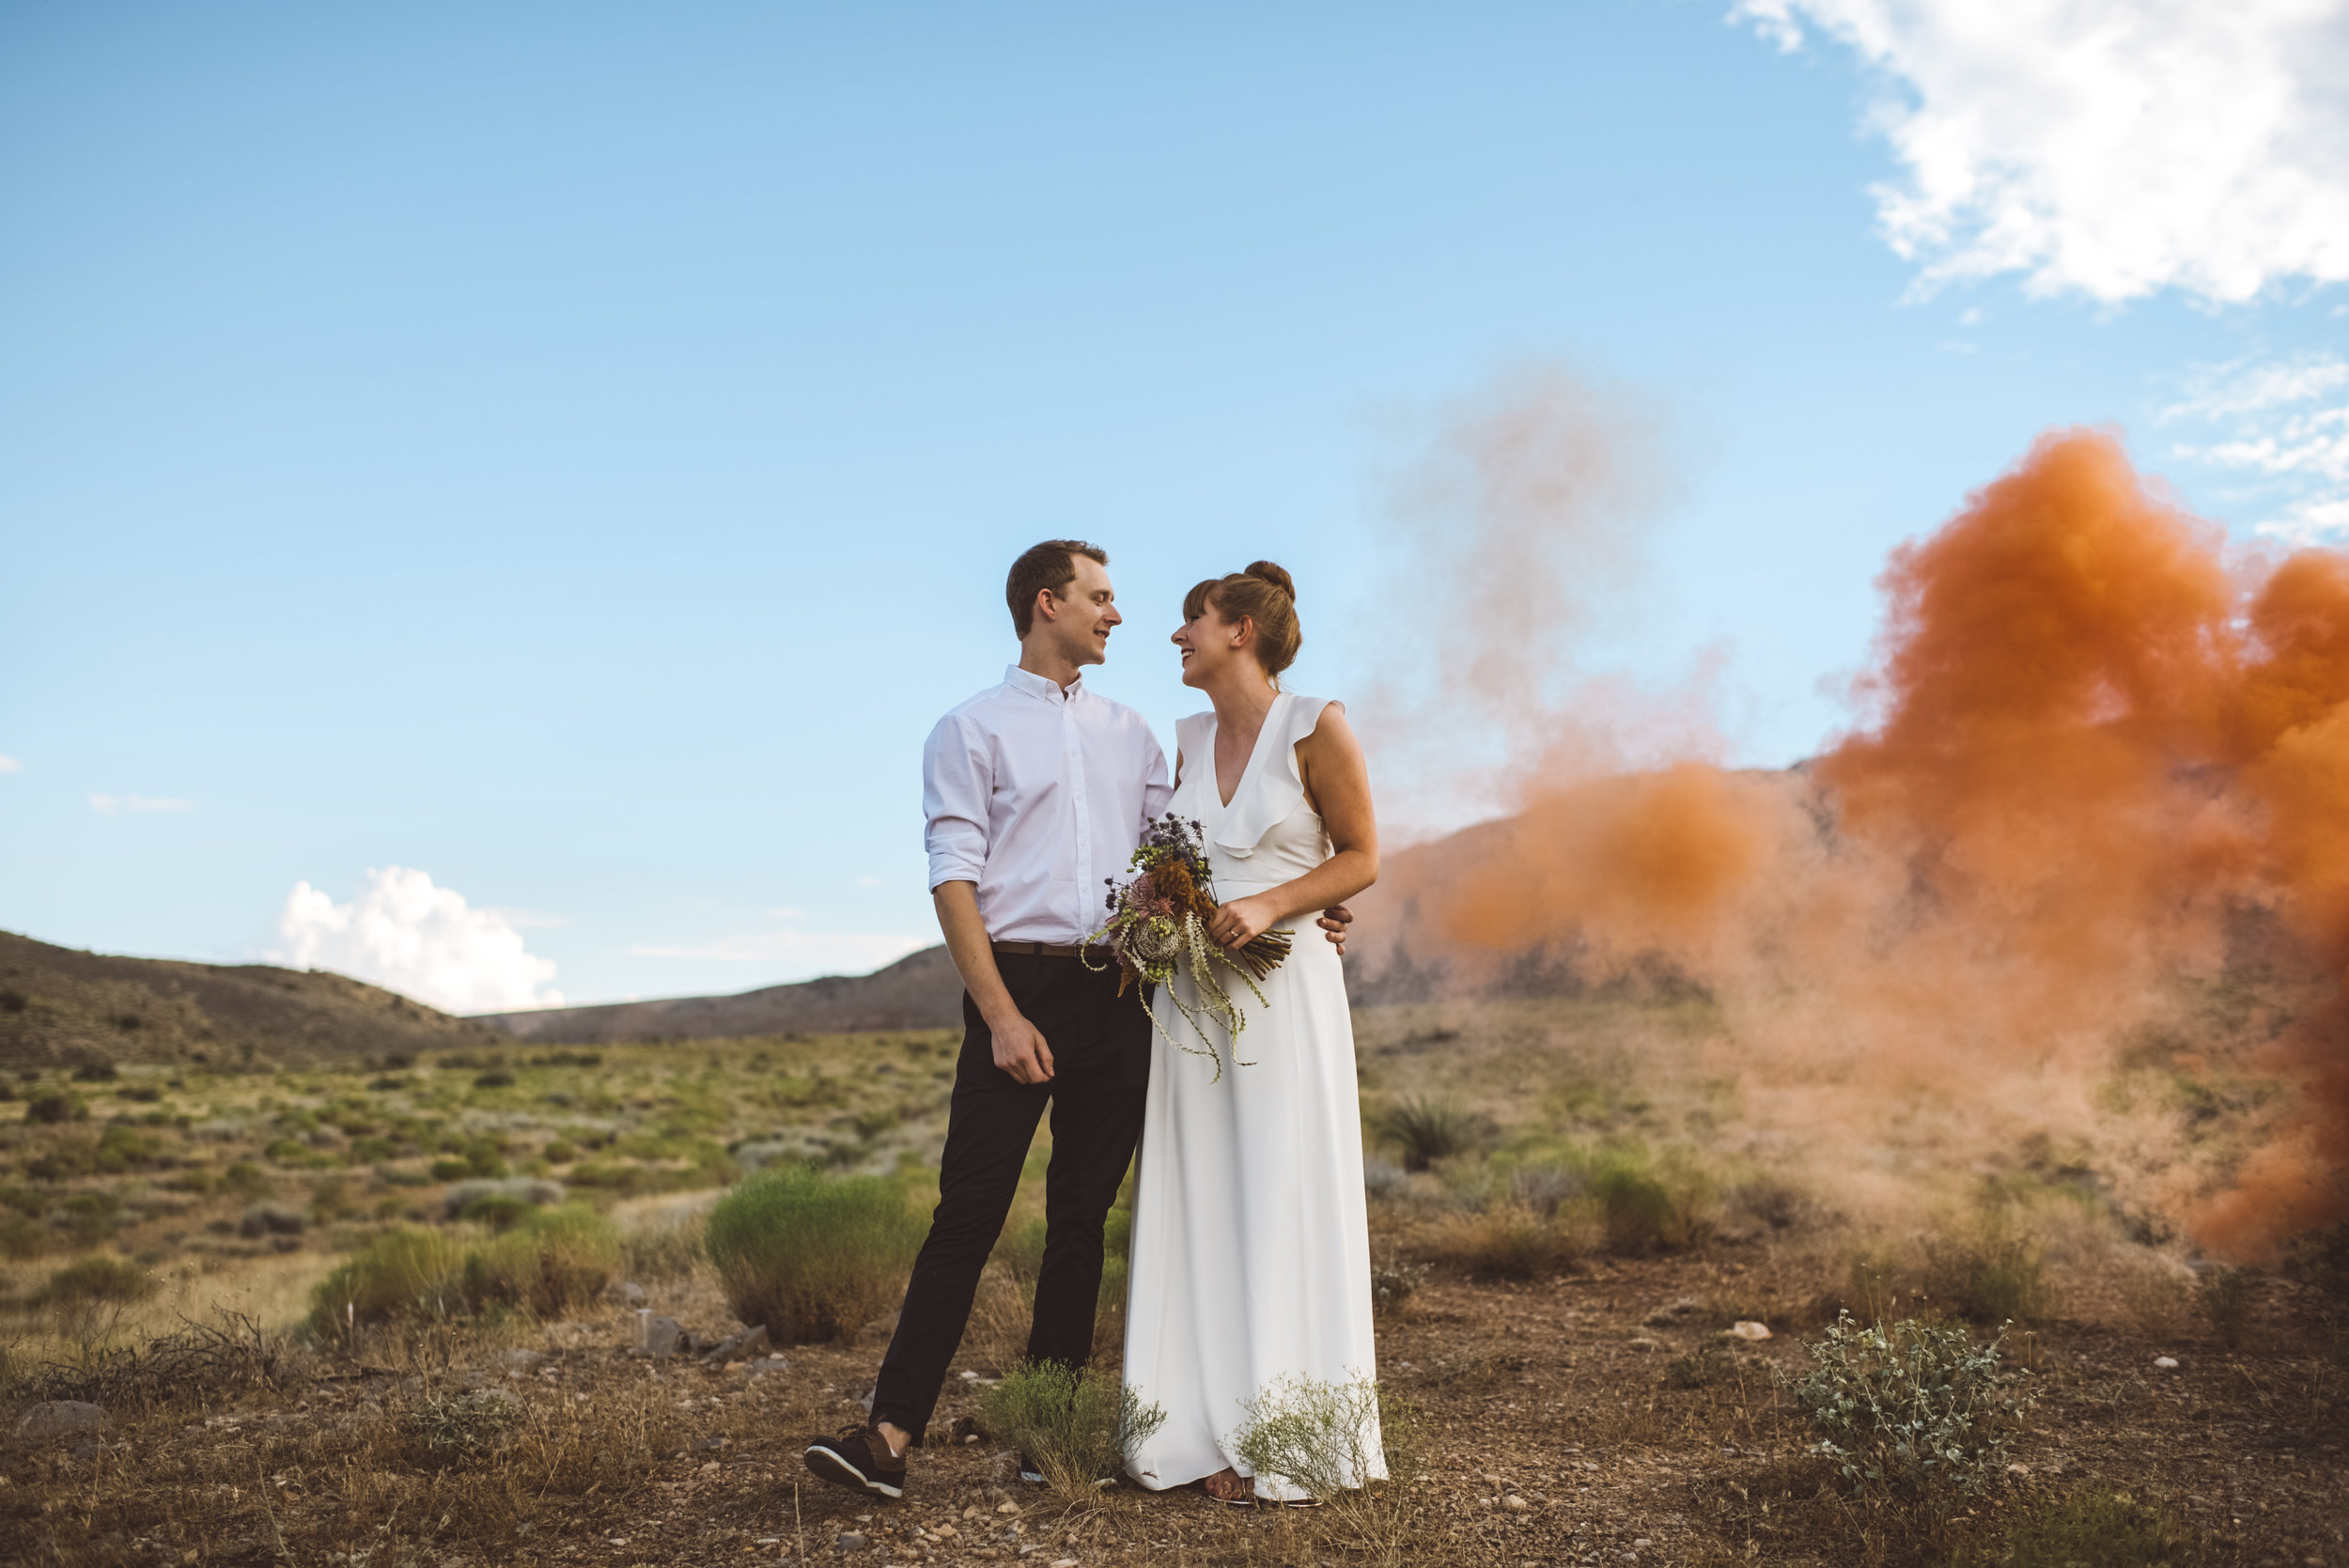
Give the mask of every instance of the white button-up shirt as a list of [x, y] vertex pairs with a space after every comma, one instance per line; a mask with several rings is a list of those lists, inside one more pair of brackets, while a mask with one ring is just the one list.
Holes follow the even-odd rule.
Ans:
[[1125, 881], [1144, 824], [1166, 810], [1171, 796], [1164, 755], [1146, 721], [1137, 711], [1086, 691], [1081, 679], [1066, 688], [1013, 665], [1003, 682], [961, 704], [939, 722], [924, 748], [925, 802], [930, 887], [959, 879], [975, 883], [979, 909], [991, 939], [1074, 944], [1099, 928], [1107, 916], [1105, 877]]

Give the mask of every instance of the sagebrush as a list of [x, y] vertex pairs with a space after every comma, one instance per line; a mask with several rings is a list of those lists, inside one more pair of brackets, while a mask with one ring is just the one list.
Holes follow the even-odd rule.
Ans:
[[1979, 1491], [2001, 1465], [2014, 1421], [2033, 1402], [2017, 1385], [2028, 1373], [2003, 1374], [1999, 1363], [2003, 1333], [1979, 1346], [1966, 1327], [1911, 1320], [1863, 1327], [1843, 1312], [1819, 1343], [1805, 1345], [1814, 1363], [1811, 1372], [1793, 1385], [1793, 1394], [1823, 1435], [1814, 1451], [1830, 1459], [1856, 1497], [1946, 1505], [1956, 1497]]
[[805, 1165], [764, 1172], [742, 1182], [713, 1207], [706, 1226], [705, 1248], [734, 1312], [745, 1324], [763, 1325], [779, 1343], [844, 1339], [897, 1303], [926, 1229], [898, 1185], [881, 1177], [840, 1177]]
[[1144, 1400], [1114, 1374], [1093, 1368], [1076, 1370], [1050, 1362], [1021, 1364], [980, 1393], [981, 1419], [990, 1433], [1024, 1452], [1054, 1492], [1069, 1501], [1086, 1498], [1117, 1475], [1130, 1452], [1156, 1433], [1165, 1421], [1164, 1409]]

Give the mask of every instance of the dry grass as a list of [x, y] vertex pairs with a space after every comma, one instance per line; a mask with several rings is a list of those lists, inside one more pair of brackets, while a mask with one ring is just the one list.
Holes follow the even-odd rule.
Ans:
[[[1914, 1173], [1899, 1204], [1782, 1140], [1710, 1063], [1724, 1035], [1702, 1003], [1595, 1001], [1367, 1010], [1358, 1018], [1368, 1107], [1446, 1094], [1492, 1124], [1489, 1147], [1371, 1173], [1374, 1258], [1413, 1283], [1379, 1315], [1379, 1379], [1442, 1436], [1396, 1497], [1413, 1511], [1412, 1561], [1436, 1565], [1649, 1562], [1927, 1565], [1957, 1557], [2033, 1566], [2074, 1495], [2122, 1496], [2212, 1562], [2339, 1560], [2349, 1407], [2341, 1269], [2312, 1256], [2246, 1280], [2215, 1318], [2177, 1256], [2133, 1240], [2136, 1216], [2071, 1172], [2081, 1160], [2020, 1148], [1988, 1173], [1936, 1163], [1928, 1123], [1892, 1130], [1886, 1147]], [[477, 1085], [493, 1068], [423, 1064], [370, 1076], [221, 1075], [124, 1102], [105, 1085], [39, 1084], [95, 1106], [90, 1120], [0, 1127], [0, 1219], [35, 1205], [42, 1255], [0, 1268], [0, 1343], [12, 1338], [0, 1433], [35, 1393], [98, 1390], [115, 1414], [101, 1450], [0, 1440], [0, 1555], [58, 1564], [366, 1560], [370, 1568], [514, 1562], [714, 1564], [832, 1558], [839, 1532], [864, 1534], [870, 1562], [1050, 1564], [1363, 1563], [1331, 1510], [1232, 1512], [1192, 1496], [1113, 1492], [1077, 1513], [1015, 1483], [995, 1443], [957, 1441], [953, 1423], [977, 1414], [975, 1384], [953, 1375], [902, 1508], [815, 1486], [797, 1460], [807, 1436], [861, 1417], [882, 1343], [876, 1334], [731, 1367], [633, 1357], [634, 1314], [605, 1299], [398, 1326], [345, 1343], [285, 1343], [326, 1270], [389, 1229], [416, 1224], [473, 1246], [493, 1238], [443, 1222], [432, 1160], [550, 1172], [605, 1203], [622, 1228], [621, 1269], [703, 1338], [737, 1327], [692, 1231], [733, 1143], [754, 1138], [888, 1173], [905, 1150], [934, 1158], [947, 1064], [939, 1038], [610, 1048], [597, 1066], [505, 1059], [513, 1085]], [[2038, 1266], [2042, 1321], [2012, 1342], [2042, 1394], [2001, 1476], [1935, 1538], [1897, 1513], [1843, 1498], [1778, 1381], [1832, 1306], [1871, 1290], [1907, 1315], [1957, 1317], [2017, 1255]], [[1040, 1143], [955, 1370], [994, 1374], [1017, 1362], [1029, 1325], [1019, 1269], [1048, 1150]], [[248, 1306], [272, 1356], [218, 1353], [220, 1371], [167, 1377], [122, 1358], [221, 1299]], [[75, 1321], [30, 1299], [70, 1257], [107, 1247], [157, 1276], [157, 1295]], [[171, 1162], [38, 1178], [27, 1168], [123, 1117]], [[235, 1222], [258, 1203], [300, 1211], [299, 1234], [243, 1237]], [[2171, 1091], [2142, 1069], [2131, 1116]], [[486, 1387], [514, 1397], [512, 1415], [478, 1415]], [[1774, 1330], [1753, 1344], [1722, 1337], [1741, 1318]], [[1107, 1312], [1100, 1364], [1118, 1350]]]

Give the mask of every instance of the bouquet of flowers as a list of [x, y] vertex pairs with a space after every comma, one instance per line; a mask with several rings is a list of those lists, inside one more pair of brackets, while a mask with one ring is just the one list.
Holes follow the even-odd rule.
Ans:
[[[1266, 999], [1256, 984], [1289, 956], [1293, 933], [1284, 929], [1267, 930], [1234, 951], [1220, 947], [1208, 937], [1207, 926], [1220, 906], [1212, 893], [1209, 862], [1201, 842], [1203, 826], [1170, 814], [1147, 826], [1129, 864], [1141, 873], [1122, 887], [1109, 877], [1108, 922], [1084, 940], [1087, 947], [1106, 943], [1121, 969], [1120, 995], [1129, 983], [1162, 986], [1206, 1048], [1199, 1050], [1166, 1037], [1186, 1051], [1211, 1058], [1220, 1080], [1223, 1061], [1198, 1015], [1204, 1013], [1223, 1023], [1237, 1063], [1236, 1046], [1246, 1021], [1216, 972], [1218, 965], [1237, 974], [1261, 1005]], [[1169, 986], [1179, 970], [1190, 976], [1198, 996], [1195, 1009]], [[1146, 989], [1137, 990], [1145, 1008], [1150, 1008]]]

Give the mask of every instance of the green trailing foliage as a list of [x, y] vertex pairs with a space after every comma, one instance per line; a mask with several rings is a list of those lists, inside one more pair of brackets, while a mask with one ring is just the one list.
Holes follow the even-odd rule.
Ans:
[[926, 1229], [898, 1183], [882, 1177], [832, 1175], [807, 1165], [767, 1171], [741, 1183], [716, 1203], [707, 1223], [705, 1245], [724, 1294], [740, 1322], [765, 1326], [777, 1343], [844, 1339], [895, 1303]]

